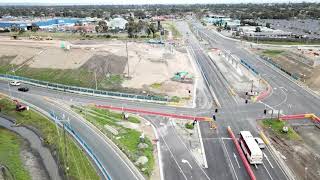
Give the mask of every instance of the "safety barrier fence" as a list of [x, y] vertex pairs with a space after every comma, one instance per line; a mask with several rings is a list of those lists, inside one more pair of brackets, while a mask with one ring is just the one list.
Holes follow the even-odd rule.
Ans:
[[[255, 99], [255, 101], [258, 101], [263, 99], [269, 95], [271, 91], [272, 87], [263, 79], [262, 81], [266, 84], [267, 84], [267, 89], [259, 94]], [[261, 74], [248, 63], [245, 60], [241, 59], [240, 58], [240, 63], [245, 67], [250, 70], [256, 75], [260, 75]]]
[[212, 118], [206, 117], [191, 116], [187, 115], [180, 115], [176, 114], [166, 113], [151, 111], [136, 109], [127, 108], [119, 107], [104, 105], [96, 105], [97, 108], [108, 109], [118, 111], [134, 113], [143, 114], [154, 115], [168, 117], [180, 119], [192, 120], [203, 121], [212, 121]]
[[18, 80], [23, 82], [29, 84], [40, 87], [44, 87], [50, 89], [62, 91], [67, 92], [83, 94], [90, 95], [98, 96], [113, 97], [136, 100], [146, 101], [150, 101], [164, 103], [170, 101], [170, 99], [169, 98], [154, 96], [137, 95], [135, 94], [123, 93], [110, 91], [98, 90], [90, 88], [79, 87], [75, 86], [71, 86], [55, 83], [51, 83], [47, 81], [36, 80], [34, 79], [19, 76], [3, 74], [0, 74], [0, 78], [10, 80]]
[[283, 120], [289, 120], [304, 119], [309, 119], [313, 121], [315, 123], [320, 123], [320, 118], [318, 117], [314, 114], [297, 114], [293, 115], [288, 115], [280, 116], [280, 119]]
[[228, 131], [228, 132], [234, 143], [239, 154], [242, 161], [249, 176], [251, 180], [256, 180], [256, 178], [246, 158], [239, 144], [239, 143], [236, 138], [231, 128], [230, 127], [229, 125], [227, 129]]
[[245, 67], [253, 72], [255, 73], [253, 74], [259, 75], [259, 72], [256, 70], [249, 64], [244, 60], [242, 59], [240, 59], [240, 63], [245, 66]]
[[70, 125], [70, 124], [61, 121], [65, 121], [59, 117], [53, 112], [51, 112], [50, 115], [55, 121], [55, 122], [61, 126], [64, 126], [65, 130], [76, 139], [76, 140], [83, 148], [87, 153], [93, 160], [97, 166], [103, 174], [104, 177], [108, 180], [112, 180], [112, 179], [97, 157], [93, 151], [79, 135], [73, 129]]
[[270, 64], [284, 72], [296, 80], [299, 80], [299, 77], [298, 76], [291, 73], [287, 71], [278, 64], [273, 61], [272, 58], [271, 58], [264, 56], [260, 56], [260, 58], [270, 63]]

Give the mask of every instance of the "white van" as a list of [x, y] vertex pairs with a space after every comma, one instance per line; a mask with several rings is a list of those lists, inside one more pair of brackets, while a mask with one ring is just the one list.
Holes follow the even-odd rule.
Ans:
[[12, 81], [11, 80], [10, 85], [15, 86], [20, 86], [22, 84], [18, 81]]

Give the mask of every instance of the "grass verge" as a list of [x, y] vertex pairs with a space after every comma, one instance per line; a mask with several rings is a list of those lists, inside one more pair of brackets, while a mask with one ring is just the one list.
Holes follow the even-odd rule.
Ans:
[[[131, 122], [132, 123], [137, 124], [141, 122], [138, 118], [131, 116], [128, 117], [128, 121], [122, 120], [123, 114], [103, 109], [99, 109], [94, 107], [77, 107], [73, 106], [72, 108], [81, 115], [88, 121], [94, 125], [110, 138], [127, 156], [138, 168], [146, 177], [150, 178], [154, 165], [153, 146], [149, 138], [145, 137], [144, 143], [148, 146], [144, 148], [139, 148], [141, 132], [138, 131], [133, 128], [129, 128]], [[138, 165], [135, 163], [140, 156], [145, 156], [149, 159], [147, 163]]]
[[158, 89], [160, 89], [162, 85], [161, 83], [153, 83], [152, 85], [151, 83], [151, 88]]
[[[61, 129], [57, 129], [56, 125], [52, 121], [38, 113], [32, 110], [20, 112], [15, 111], [15, 104], [7, 98], [0, 96], [0, 105], [2, 108], [1, 114], [2, 113], [15, 119], [17, 124], [34, 128], [41, 136], [45, 145], [48, 146], [53, 154], [58, 154], [54, 157], [58, 160], [59, 165], [64, 172], [66, 172], [66, 165], [67, 163], [69, 168], [66, 179], [88, 179], [92, 180], [99, 179], [99, 177], [96, 171], [88, 158], [81, 148], [75, 143], [71, 137], [67, 136], [66, 140], [66, 144], [63, 143], [63, 133]], [[65, 146], [68, 153], [67, 159], [64, 158]]]
[[280, 54], [284, 52], [285, 51], [279, 50], [264, 50], [262, 53], [263, 55], [271, 57], [275, 57], [280, 55]]
[[172, 32], [173, 39], [174, 38], [178, 38], [182, 37], [181, 33], [178, 31], [175, 25], [172, 21], [166, 21], [162, 22], [163, 25], [165, 29], [166, 29]]
[[18, 135], [4, 128], [0, 127], [0, 165], [6, 166], [9, 170], [15, 180], [16, 179], [31, 180], [31, 178], [28, 172], [25, 168], [21, 159], [20, 156], [21, 147], [23, 142], [22, 138]]
[[[90, 88], [95, 88], [95, 77], [94, 72], [90, 72], [83, 67], [76, 69], [61, 69], [39, 68], [31, 68], [27, 66], [24, 66], [18, 70], [14, 73], [10, 70], [17, 67], [17, 65], [13, 65], [9, 63], [16, 57], [14, 56], [0, 56], [0, 73], [3, 74], [10, 73], [8, 74], [14, 75], [21, 76], [38, 80], [47, 81], [52, 83], [56, 83], [68, 85], [75, 86]], [[110, 89], [116, 89], [120, 88], [122, 83], [124, 79], [119, 75], [112, 75], [108, 77], [101, 75], [97, 75], [97, 84], [99, 89], [107, 90]]]
[[[300, 140], [301, 138], [286, 122], [278, 119], [266, 119], [262, 120], [262, 125], [266, 128], [271, 128], [272, 131], [277, 135], [278, 135], [283, 138], [291, 140]], [[283, 132], [283, 127], [286, 126], [288, 127], [288, 131], [287, 133]]]

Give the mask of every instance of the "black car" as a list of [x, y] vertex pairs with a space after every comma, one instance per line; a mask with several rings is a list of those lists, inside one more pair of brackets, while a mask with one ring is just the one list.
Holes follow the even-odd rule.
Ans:
[[29, 88], [25, 87], [21, 87], [17, 89], [19, 90], [18, 91], [26, 92], [29, 91]]

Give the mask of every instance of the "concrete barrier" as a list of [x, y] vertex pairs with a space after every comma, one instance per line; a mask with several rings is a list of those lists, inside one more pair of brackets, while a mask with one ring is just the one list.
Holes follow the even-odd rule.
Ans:
[[233, 141], [240, 156], [242, 161], [249, 176], [251, 180], [256, 180], [256, 178], [246, 158], [234, 134], [230, 127], [229, 125], [227, 129], [229, 134]]
[[320, 123], [320, 118], [315, 115], [316, 114], [312, 114], [308, 113], [310, 114], [302, 114], [290, 115], [280, 116], [280, 119], [283, 120], [290, 120], [305, 119], [309, 119], [316, 123]]

